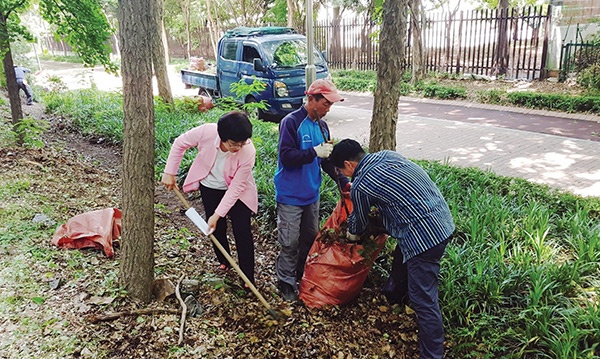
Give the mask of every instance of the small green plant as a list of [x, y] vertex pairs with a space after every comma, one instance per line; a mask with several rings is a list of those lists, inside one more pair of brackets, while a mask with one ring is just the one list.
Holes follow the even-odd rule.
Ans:
[[463, 88], [457, 88], [439, 85], [435, 83], [426, 84], [423, 88], [423, 93], [425, 97], [445, 99], [451, 99], [466, 98], [466, 90]]
[[66, 85], [59, 76], [53, 75], [48, 78], [48, 89], [52, 92], [60, 92], [67, 91], [68, 89]]
[[45, 147], [41, 136], [44, 132], [48, 130], [49, 126], [48, 122], [43, 120], [37, 120], [31, 117], [26, 117], [21, 120], [15, 124], [14, 129], [15, 133], [22, 143], [24, 147], [31, 148], [40, 148]]
[[584, 69], [579, 73], [577, 81], [581, 86], [590, 90], [596, 91], [600, 91], [600, 64], [596, 64]]
[[249, 84], [246, 79], [241, 79], [237, 82], [231, 84], [231, 90], [238, 99], [244, 99], [244, 102], [241, 107], [247, 113], [252, 115], [256, 118], [258, 118], [261, 112], [267, 110], [269, 104], [264, 100], [256, 101], [254, 96], [265, 90], [267, 85], [255, 77], [254, 76]]
[[501, 90], [495, 89], [491, 89], [493, 90], [479, 91], [477, 93], [477, 97], [479, 102], [491, 104], [504, 104], [506, 101], [506, 92]]

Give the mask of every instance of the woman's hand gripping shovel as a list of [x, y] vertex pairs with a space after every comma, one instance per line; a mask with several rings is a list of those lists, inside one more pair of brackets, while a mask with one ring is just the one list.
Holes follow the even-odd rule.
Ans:
[[204, 219], [199, 214], [189, 203], [178, 189], [174, 187], [174, 191], [186, 209], [185, 215], [201, 230], [203, 234], [209, 237], [213, 243], [225, 257], [247, 286], [256, 296], [259, 300], [267, 309], [272, 317], [277, 320], [278, 316], [276, 312], [268, 303], [253, 284], [242, 271], [236, 262], [219, 242], [214, 235], [208, 233], [208, 225]]

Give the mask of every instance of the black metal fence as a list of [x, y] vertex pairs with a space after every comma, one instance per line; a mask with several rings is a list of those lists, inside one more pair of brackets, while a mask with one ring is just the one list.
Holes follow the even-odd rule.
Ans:
[[581, 71], [593, 65], [600, 64], [600, 43], [570, 43], [562, 46], [560, 62], [560, 70], [559, 81], [564, 81], [569, 77], [575, 76]]
[[[545, 5], [532, 7], [497, 10], [484, 10], [462, 11], [452, 14], [442, 12], [425, 14], [421, 34], [425, 57], [425, 68], [430, 71], [459, 74], [502, 75], [511, 78], [541, 79], [546, 77], [546, 64], [551, 8]], [[360, 19], [345, 19], [338, 22], [320, 21], [315, 25], [315, 42], [319, 49], [326, 49], [328, 62], [333, 69], [377, 70], [379, 43], [371, 36], [378, 33], [380, 29], [378, 24]], [[412, 53], [412, 35], [413, 29], [409, 26], [403, 40], [398, 46], [405, 46], [406, 58], [404, 62], [410, 66]]]

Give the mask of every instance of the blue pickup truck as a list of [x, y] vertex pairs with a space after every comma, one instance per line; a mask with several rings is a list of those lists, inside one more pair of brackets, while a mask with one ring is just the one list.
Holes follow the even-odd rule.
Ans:
[[[307, 48], [306, 37], [297, 33], [294, 29], [283, 27], [266, 27], [256, 28], [240, 27], [229, 31], [219, 40], [217, 57], [216, 72], [185, 70], [181, 70], [183, 84], [190, 86], [195, 86], [199, 88], [199, 94], [214, 97], [235, 97], [230, 88], [231, 84], [243, 79], [248, 83], [252, 83], [256, 79], [261, 81], [267, 86], [264, 91], [235, 99], [240, 103], [258, 102], [262, 100], [266, 101], [268, 105], [267, 111], [259, 111], [259, 118], [279, 119], [301, 106], [306, 88], [305, 71], [307, 60]], [[330, 77], [324, 56], [314, 48], [313, 55], [317, 79]]]

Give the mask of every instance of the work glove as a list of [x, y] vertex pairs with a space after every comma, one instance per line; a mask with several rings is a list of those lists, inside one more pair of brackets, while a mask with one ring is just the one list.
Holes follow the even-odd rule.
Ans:
[[317, 155], [317, 157], [322, 158], [328, 158], [331, 153], [333, 149], [333, 145], [330, 143], [322, 143], [321, 145], [313, 147]]
[[355, 234], [347, 233], [347, 238], [348, 242], [352, 242], [352, 243], [360, 241], [361, 238], [360, 237], [358, 234]]

